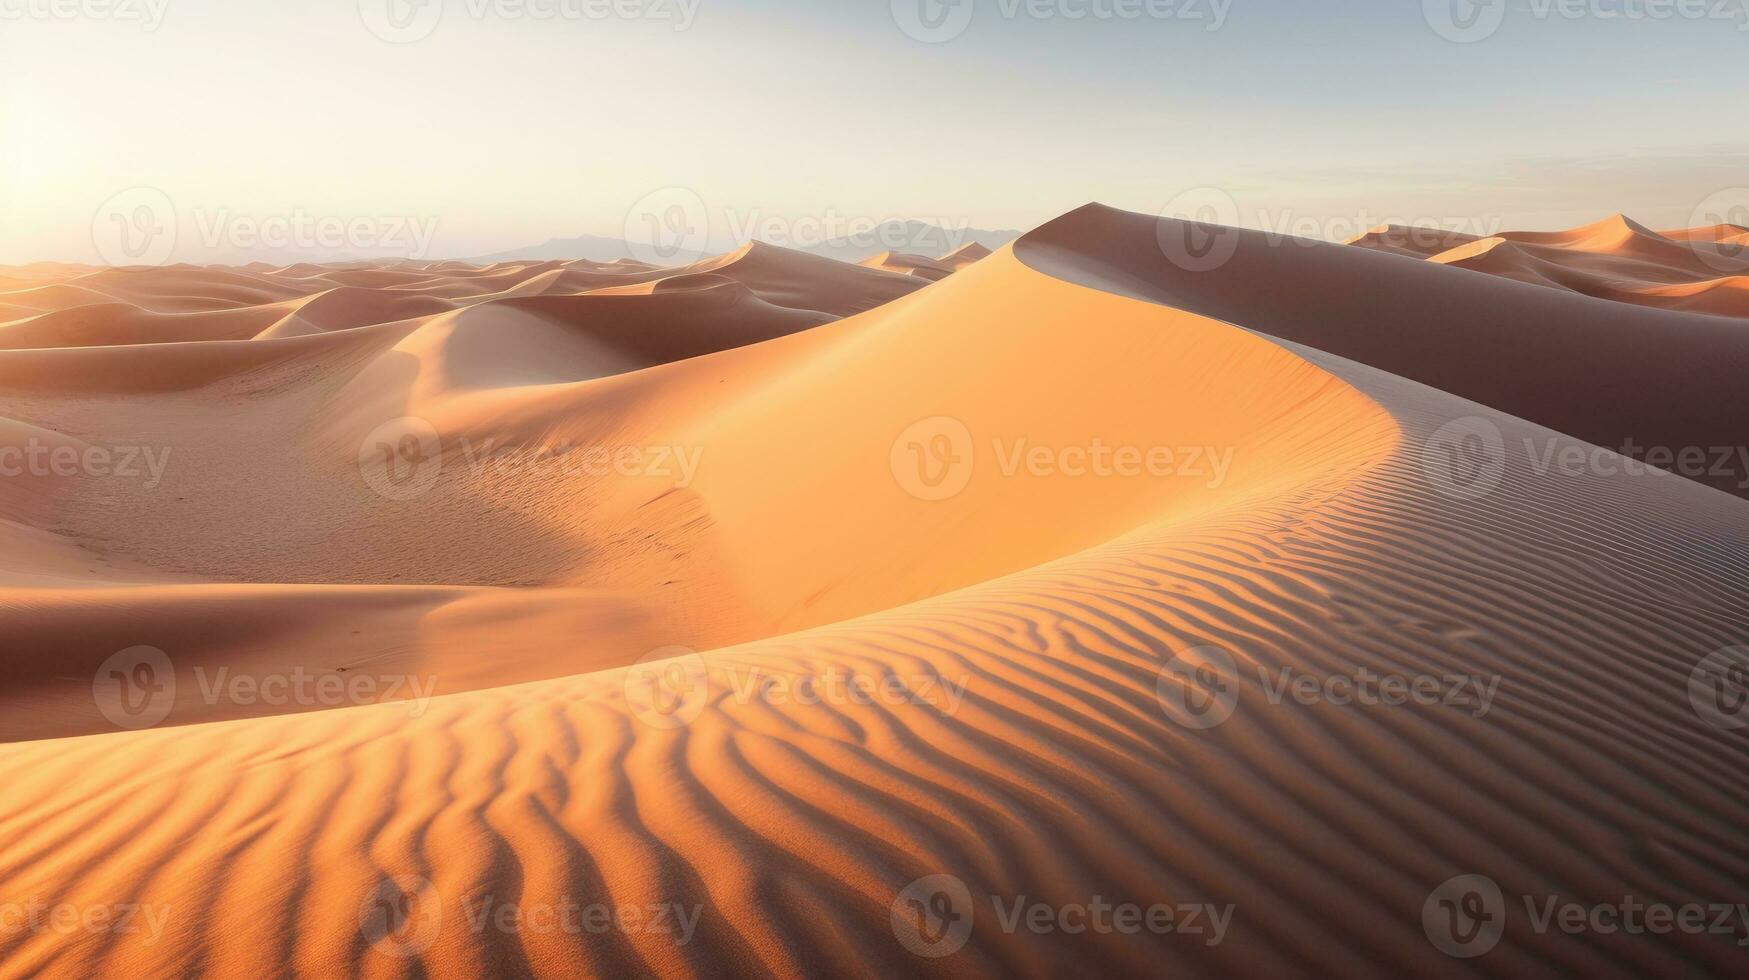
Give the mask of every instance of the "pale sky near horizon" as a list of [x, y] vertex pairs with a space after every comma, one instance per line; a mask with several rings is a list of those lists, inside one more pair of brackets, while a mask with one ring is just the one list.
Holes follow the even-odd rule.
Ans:
[[[1749, 0], [1502, 0], [1477, 7], [1480, 40], [1451, 39], [1467, 0], [1070, 0], [964, 0], [959, 8], [928, 0], [445, 0], [423, 8], [392, 0], [0, 0], [0, 263], [100, 260], [94, 227], [118, 193], [145, 186], [174, 204], [181, 262], [248, 257], [234, 228], [298, 216], [386, 229], [398, 218], [430, 234], [427, 257], [464, 257], [584, 234], [618, 237], [651, 191], [680, 186], [706, 204], [716, 237], [777, 220], [792, 228], [906, 217], [985, 228], [1028, 228], [1090, 200], [1156, 212], [1195, 188], [1218, 187], [1237, 205], [1237, 223], [1339, 239], [1385, 219], [1492, 230], [1568, 227], [1620, 210], [1656, 227], [1685, 225], [1700, 204], [1749, 185]], [[640, 16], [584, 17], [614, 7]]]

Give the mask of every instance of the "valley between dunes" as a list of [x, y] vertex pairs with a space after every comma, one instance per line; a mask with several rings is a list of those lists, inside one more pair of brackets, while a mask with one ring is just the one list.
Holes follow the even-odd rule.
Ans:
[[[1144, 975], [1741, 975], [1749, 934], [1537, 930], [1525, 902], [1749, 903], [1745, 734], [1697, 708], [1697, 670], [1749, 642], [1749, 470], [1668, 474], [1599, 449], [1732, 447], [1749, 442], [1745, 229], [1656, 233], [1620, 218], [1569, 233], [1444, 242], [1389, 228], [1343, 246], [1195, 226], [1088, 205], [991, 254], [885, 255], [856, 266], [760, 244], [680, 269], [579, 261], [90, 269], [47, 264], [0, 270], [0, 459], [81, 459], [0, 478], [0, 834], [0, 907], [135, 908], [134, 929], [0, 925], [0, 973], [7, 976]], [[1484, 875], [1506, 896], [1504, 932], [1481, 959], [1452, 958], [1429, 940], [1436, 888]], [[1180, 909], [1173, 932], [1015, 927], [1015, 902], [1061, 910], [1101, 904]], [[1282, 700], [1282, 678], [1435, 680], [1441, 704]], [[555, 909], [612, 910], [573, 929]]]

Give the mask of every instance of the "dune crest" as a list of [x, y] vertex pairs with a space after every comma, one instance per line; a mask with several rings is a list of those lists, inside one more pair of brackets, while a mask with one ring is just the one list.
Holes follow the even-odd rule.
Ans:
[[[0, 353], [0, 412], [84, 443], [171, 446], [173, 464], [154, 487], [86, 474], [41, 507], [0, 500], [0, 542], [55, 539], [54, 558], [19, 544], [0, 555], [7, 634], [40, 639], [0, 658], [1, 897], [153, 910], [154, 933], [0, 932], [0, 961], [18, 974], [837, 975], [1461, 974], [1423, 931], [1429, 895], [1453, 876], [1485, 874], [1507, 894], [1716, 903], [1746, 893], [1744, 743], [1694, 716], [1688, 686], [1697, 661], [1742, 641], [1749, 603], [1749, 501], [1669, 475], [1551, 471], [1515, 448], [1596, 449], [1555, 429], [1569, 400], [1604, 435], [1699, 440], [1743, 422], [1725, 400], [1743, 350], [1734, 321], [1613, 303], [1371, 250], [1214, 231], [1234, 251], [1217, 269], [1173, 263], [1179, 224], [1089, 205], [933, 282], [760, 246], [663, 274], [548, 265], [411, 270], [421, 281], [344, 287], [429, 297], [455, 308], [295, 337]], [[1729, 974], [1743, 962], [1730, 936], [1507, 929], [1487, 962], [1504, 973]], [[1221, 936], [1000, 927], [1017, 897], [1057, 909], [1100, 903], [1214, 909]], [[157, 728], [121, 731], [92, 694], [105, 658], [144, 644], [164, 653], [176, 680]], [[247, 675], [419, 681], [378, 703], [276, 705], [202, 696], [220, 667]], [[1470, 701], [1369, 706], [1271, 697], [1277, 678], [1461, 678]], [[914, 955], [905, 895], [942, 875], [970, 898], [962, 947], [939, 959]], [[541, 455], [564, 445], [696, 452], [688, 473], [554, 468]], [[641, 910], [603, 931], [497, 926], [495, 907]], [[1180, 697], [1187, 664], [1216, 674], [1233, 698], [1220, 720]], [[422, 492], [379, 478], [378, 445], [389, 462], [442, 461]], [[902, 682], [891, 697], [809, 696], [851, 677]], [[1528, 372], [1546, 342], [1588, 352], [1585, 365]], [[647, 655], [688, 682], [652, 698]], [[1647, 341], [1695, 383], [1666, 391]], [[310, 296], [343, 285], [320, 267], [298, 272]], [[1618, 369], [1636, 397], [1595, 384]]]
[[1348, 242], [1353, 245], [1415, 257], [1542, 286], [1625, 303], [1718, 316], [1749, 318], [1749, 248], [1744, 247], [1746, 230], [1730, 225], [1657, 232], [1619, 213], [1586, 226], [1559, 232], [1508, 232], [1484, 239], [1463, 235], [1436, 236], [1423, 229], [1380, 229]]

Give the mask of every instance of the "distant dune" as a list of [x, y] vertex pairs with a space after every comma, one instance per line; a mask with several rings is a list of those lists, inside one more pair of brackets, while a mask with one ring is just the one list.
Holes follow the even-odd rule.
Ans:
[[[1436, 241], [1386, 228], [1343, 246], [1188, 224], [1088, 205], [993, 251], [882, 255], [857, 265], [758, 243], [675, 270], [586, 258], [199, 270], [0, 269], [0, 450], [62, 447], [86, 463], [0, 482], [0, 778], [0, 900], [142, 910], [139, 931], [0, 929], [7, 975], [814, 976], [1381, 976], [1741, 974], [1738, 935], [1533, 929], [1522, 899], [1735, 904], [1749, 892], [1747, 744], [1697, 710], [1697, 668], [1749, 640], [1749, 473], [1632, 471], [1599, 447], [1738, 446], [1749, 429], [1749, 335], [1726, 300], [1704, 310], [1676, 298], [1730, 256], [1730, 229], [1656, 234], [1620, 218], [1569, 233]], [[1483, 875], [1507, 898], [1504, 928], [1482, 961], [1448, 957], [1435, 943], [1442, 883]], [[1175, 931], [1016, 927], [1003, 910], [1167, 907]], [[1434, 686], [1436, 702], [1362, 703], [1281, 693], [1366, 676]], [[495, 916], [579, 906], [608, 915], [602, 928], [507, 927]], [[308, 680], [308, 697], [251, 697], [236, 681]], [[136, 452], [134, 476], [84, 453]]]
[[1380, 228], [1354, 241], [1354, 245], [1421, 255], [1431, 261], [1610, 300], [1721, 316], [1749, 318], [1749, 229], [1731, 224], [1656, 233], [1620, 214], [1564, 233], [1508, 233], [1483, 239], [1452, 235], [1436, 249], [1404, 248], [1404, 240], [1427, 240], [1417, 229]]
[[[1021, 232], [970, 228], [914, 220], [852, 223], [854, 228], [820, 240], [821, 233], [805, 226], [791, 230], [788, 223], [776, 215], [765, 218], [786, 234], [776, 242], [807, 253], [851, 263], [862, 263], [886, 251], [928, 252], [934, 256], [950, 250], [982, 249], [985, 254], [1016, 239]], [[540, 245], [509, 250], [469, 259], [469, 264], [488, 265], [493, 263], [582, 259], [601, 262], [632, 260], [651, 249], [608, 237], [585, 235], [571, 238], [554, 238]], [[707, 247], [714, 252], [732, 252], [748, 243], [721, 235], [712, 236]], [[738, 215], [738, 220], [756, 223], [757, 215]]]

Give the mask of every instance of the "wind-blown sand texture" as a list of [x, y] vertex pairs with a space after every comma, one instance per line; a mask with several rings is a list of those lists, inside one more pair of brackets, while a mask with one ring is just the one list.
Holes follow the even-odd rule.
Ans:
[[[1702, 659], [1749, 641], [1749, 506], [1728, 477], [1543, 465], [1603, 445], [1742, 444], [1749, 332], [1713, 311], [1610, 302], [1399, 254], [1196, 227], [1089, 205], [988, 256], [881, 262], [854, 266], [761, 245], [676, 271], [578, 262], [95, 270], [42, 266], [0, 270], [0, 445], [170, 449], [161, 479], [83, 473], [0, 480], [0, 806], [0, 902], [145, 909], [156, 929], [0, 929], [0, 970], [9, 976], [1138, 975], [1741, 975], [1749, 961], [1736, 936], [1536, 931], [1517, 897], [1716, 904], [1749, 901], [1749, 743], [1697, 713], [1690, 681]], [[1228, 911], [1222, 935], [1005, 930], [1000, 908], [1207, 904]], [[1270, 678], [1356, 676], [1473, 677], [1495, 687], [1481, 704], [1270, 703]], [[1457, 875], [1487, 875], [1509, 899], [1504, 935], [1482, 959], [1445, 956], [1423, 922], [1435, 888]], [[218, 673], [422, 685], [379, 704], [268, 703], [207, 694]], [[1016, 440], [1031, 448], [1175, 447], [1175, 469], [1138, 477], [1013, 464]], [[103, 696], [111, 657], [144, 646], [163, 652], [147, 729]], [[953, 877], [970, 901], [939, 921], [912, 917], [913, 881]], [[1189, 666], [1235, 701], [1220, 725], [1175, 696]], [[563, 467], [540, 455], [553, 447], [633, 447], [634, 467]], [[600, 930], [540, 927], [566, 903], [643, 911]], [[1545, 245], [1613, 260], [1627, 254], [1604, 230]], [[904, 697], [797, 696], [854, 675]], [[1174, 262], [1186, 240], [1219, 263]], [[489, 913], [506, 907], [531, 917], [508, 929]]]

